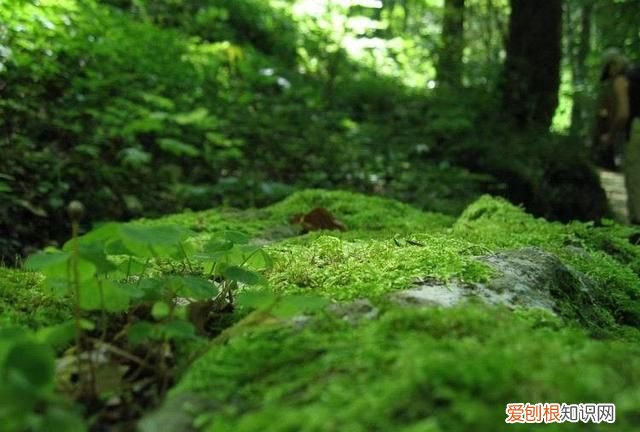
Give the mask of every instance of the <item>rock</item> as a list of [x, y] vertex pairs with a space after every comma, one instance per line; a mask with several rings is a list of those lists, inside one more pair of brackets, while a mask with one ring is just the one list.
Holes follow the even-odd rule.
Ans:
[[372, 304], [368, 299], [360, 299], [346, 303], [335, 303], [328, 306], [327, 311], [350, 323], [355, 324], [363, 320], [369, 320], [376, 319], [379, 314], [379, 309]]
[[554, 255], [537, 248], [531, 247], [518, 250], [499, 253], [476, 258], [490, 265], [499, 275], [486, 283], [465, 283], [458, 281], [443, 282], [431, 279], [419, 282], [417, 287], [395, 293], [390, 296], [393, 302], [403, 305], [432, 306], [450, 307], [466, 299], [476, 298], [492, 305], [504, 305], [510, 308], [520, 307], [527, 308], [542, 308], [553, 313], [557, 308], [557, 299], [578, 292], [588, 295], [592, 283], [586, 276], [575, 271], [566, 266]]

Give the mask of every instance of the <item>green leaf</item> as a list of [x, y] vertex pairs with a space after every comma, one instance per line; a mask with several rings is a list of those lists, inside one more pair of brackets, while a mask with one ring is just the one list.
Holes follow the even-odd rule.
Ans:
[[224, 236], [227, 240], [232, 242], [236, 244], [246, 244], [250, 241], [250, 236], [242, 232], [236, 231], [225, 231]]
[[160, 325], [160, 330], [164, 336], [170, 339], [197, 339], [196, 331], [194, 326], [189, 322], [181, 319], [177, 319]]
[[121, 286], [114, 281], [106, 280], [99, 280], [94, 279], [81, 282], [80, 287], [80, 307], [84, 310], [99, 310], [103, 308], [109, 312], [120, 312], [128, 309], [130, 297], [127, 291]]
[[132, 256], [129, 257], [129, 258], [117, 265], [117, 269], [123, 276], [139, 275], [144, 272], [145, 268], [145, 263], [138, 259]]
[[151, 162], [152, 156], [151, 154], [142, 150], [133, 147], [129, 147], [121, 151], [121, 158], [123, 163], [133, 167], [137, 167], [149, 164]]
[[223, 275], [226, 279], [242, 283], [248, 285], [267, 285], [267, 280], [263, 276], [258, 273], [236, 266], [228, 266], [224, 271]]
[[272, 313], [276, 316], [282, 318], [289, 318], [293, 316], [298, 315], [304, 312], [311, 312], [323, 309], [329, 302], [328, 300], [320, 297], [300, 295], [292, 295], [281, 298], [277, 305], [272, 309]]
[[126, 224], [121, 227], [120, 232], [126, 247], [138, 256], [170, 255], [178, 251], [178, 244], [190, 236], [191, 232], [181, 227], [172, 225], [160, 226], [150, 226], [138, 224]]
[[189, 125], [201, 125], [208, 120], [208, 109], [200, 107], [190, 112], [186, 113], [182, 113], [174, 115], [175, 122], [179, 124], [184, 126]]
[[213, 240], [206, 243], [202, 250], [205, 253], [209, 254], [213, 254], [219, 252], [229, 251], [233, 248], [234, 244], [232, 241], [226, 239], [224, 240]]
[[228, 240], [212, 240], [205, 244], [192, 258], [199, 260], [213, 261], [217, 261], [229, 256], [230, 252], [234, 248], [234, 243]]
[[151, 313], [153, 317], [157, 320], [161, 320], [169, 316], [171, 309], [169, 305], [165, 302], [161, 301], [154, 303]]
[[69, 253], [57, 250], [55, 251], [44, 251], [38, 252], [28, 257], [24, 263], [24, 267], [29, 270], [44, 272], [49, 269], [56, 269], [56, 272], [60, 267], [64, 268], [66, 275], [66, 268], [70, 255]]
[[136, 345], [143, 343], [148, 339], [153, 339], [155, 332], [155, 327], [152, 323], [145, 321], [140, 321], [131, 325], [128, 329], [127, 335], [130, 343]]
[[[73, 275], [71, 267], [71, 254], [65, 251], [54, 250], [56, 251], [47, 251], [39, 252], [29, 257], [25, 262], [25, 268], [38, 271], [45, 275], [48, 279], [69, 280]], [[78, 259], [78, 273], [81, 280], [86, 280], [92, 278], [95, 274], [96, 270], [96, 266], [87, 260]]]
[[153, 277], [149, 278], [143, 278], [139, 283], [135, 282], [131, 284], [128, 284], [128, 288], [132, 296], [138, 299], [144, 299], [150, 301], [158, 301], [166, 297], [165, 292], [169, 287], [170, 277]]
[[87, 428], [84, 421], [80, 415], [73, 411], [59, 407], [54, 406], [47, 409], [43, 416], [37, 417], [37, 423], [33, 425], [33, 430], [40, 430], [50, 432], [86, 432]]
[[64, 278], [58, 277], [47, 277], [42, 285], [47, 288], [50, 294], [58, 298], [63, 298], [69, 294], [70, 285], [70, 281], [65, 277]]
[[178, 293], [180, 296], [192, 298], [199, 300], [209, 299], [214, 297], [219, 293], [218, 287], [211, 282], [201, 277], [193, 276], [184, 276], [179, 278], [182, 286]]
[[104, 251], [104, 244], [96, 242], [80, 242], [78, 249], [79, 256], [83, 259], [89, 262], [95, 266], [97, 274], [105, 274], [114, 271], [117, 267], [112, 262], [107, 259], [107, 256]]
[[84, 330], [91, 331], [95, 330], [96, 327], [94, 322], [91, 321], [86, 319], [81, 319], [80, 322], [80, 327]]
[[183, 156], [196, 157], [200, 155], [200, 150], [194, 146], [180, 141], [175, 139], [169, 138], [158, 139], [158, 144], [161, 149], [176, 156]]
[[[80, 237], [80, 242], [83, 243], [87, 242], [88, 243], [101, 242], [106, 243], [111, 240], [119, 238], [120, 232], [120, 228], [122, 224], [114, 222], [110, 222], [101, 225]], [[64, 247], [65, 250], [67, 250], [71, 242], [67, 242]]]
[[55, 352], [47, 345], [29, 341], [16, 343], [8, 352], [3, 367], [5, 375], [12, 376], [8, 381], [21, 385], [25, 382], [30, 387], [34, 389], [47, 389], [52, 388], [54, 379], [55, 367]]
[[272, 259], [264, 250], [260, 249], [250, 253], [252, 254], [247, 254], [246, 266], [252, 268], [261, 270], [270, 268], [274, 265]]
[[240, 306], [249, 308], [260, 309], [265, 309], [273, 305], [277, 299], [277, 296], [271, 292], [265, 291], [243, 291], [238, 293], [236, 297], [236, 303]]
[[55, 348], [61, 348], [73, 341], [76, 333], [75, 322], [70, 321], [64, 323], [39, 329], [36, 333], [36, 337], [38, 341], [45, 343]]
[[142, 99], [150, 105], [165, 110], [169, 111], [174, 110], [175, 106], [174, 102], [170, 99], [155, 94], [149, 93], [140, 93]]
[[109, 312], [118, 312], [125, 311], [129, 308], [130, 296], [127, 290], [121, 285], [113, 281], [106, 280], [101, 283], [103, 292], [105, 309]]

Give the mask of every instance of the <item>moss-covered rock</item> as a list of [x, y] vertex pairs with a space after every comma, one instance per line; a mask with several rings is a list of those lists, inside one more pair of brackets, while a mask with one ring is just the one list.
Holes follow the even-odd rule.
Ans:
[[[210, 401], [210, 409], [195, 416], [206, 431], [232, 430], [237, 431], [486, 431], [513, 430], [513, 426], [505, 424], [505, 404], [512, 402], [612, 402], [617, 404], [616, 431], [633, 431], [640, 427], [637, 405], [640, 400], [640, 350], [622, 343], [593, 341], [580, 331], [564, 328], [558, 320], [543, 312], [510, 312], [505, 309], [471, 305], [452, 309], [391, 309], [376, 321], [365, 321], [355, 327], [341, 321], [319, 320], [303, 331], [285, 327], [259, 330], [231, 340], [227, 345], [214, 347], [196, 363], [172, 392], [170, 398], [185, 395]], [[545, 425], [545, 430], [584, 431], [584, 424], [564, 424], [559, 426]]]
[[[635, 265], [640, 257], [633, 230], [612, 223], [598, 228], [588, 223], [555, 224], [533, 217], [505, 200], [485, 196], [469, 206], [455, 223], [389, 201], [341, 192], [306, 191], [260, 212], [265, 228], [285, 224], [289, 215], [319, 206], [328, 208], [351, 229], [345, 232], [316, 232], [275, 241], [267, 246], [275, 262], [268, 274], [271, 289], [281, 294], [312, 293], [340, 302], [371, 298], [377, 306], [365, 308], [366, 319], [351, 319], [333, 311], [303, 325], [262, 326], [214, 347], [190, 368], [170, 396], [167, 407], [183, 413], [190, 407], [206, 407], [181, 417], [207, 430], [333, 431], [338, 430], [474, 431], [519, 429], [504, 423], [506, 402], [612, 402], [617, 404], [616, 430], [631, 431], [640, 427], [638, 414], [640, 366], [636, 344], [640, 282]], [[501, 292], [511, 290], [504, 273], [508, 270], [520, 274], [534, 290], [540, 284], [556, 316], [540, 309], [525, 310], [466, 303], [450, 308], [407, 308], [389, 303], [387, 295], [433, 281], [483, 286]], [[534, 251], [548, 265], [549, 280], [544, 271], [531, 273], [527, 251]], [[585, 424], [545, 425], [545, 430], [584, 430]], [[506, 270], [495, 262], [501, 257], [520, 260]], [[588, 335], [614, 338], [597, 342]], [[153, 415], [145, 426], [154, 426]]]
[[[244, 232], [267, 250], [274, 263], [266, 273], [270, 290], [280, 295], [311, 294], [329, 299], [333, 306], [315, 315], [291, 322], [266, 318], [249, 329], [240, 326], [214, 342], [208, 352], [191, 366], [171, 394], [165, 407], [181, 412], [175, 427], [186, 427], [195, 421], [204, 430], [232, 430], [315, 431], [350, 430], [461, 431], [506, 430], [504, 404], [511, 402], [615, 402], [618, 408], [616, 430], [630, 431], [639, 429], [640, 367], [637, 344], [640, 339], [640, 250], [635, 229], [607, 222], [597, 227], [590, 223], [555, 224], [532, 216], [504, 200], [485, 196], [470, 205], [458, 219], [423, 212], [392, 200], [344, 192], [311, 190], [297, 193], [266, 209], [243, 211], [220, 209], [171, 216], [145, 223], [179, 225], [197, 232], [192, 241], [200, 244], [229, 230]], [[41, 292], [38, 274], [0, 270], [0, 303], [5, 323], [39, 327], [65, 319], [69, 310]], [[472, 300], [447, 308], [414, 308], [393, 303], [393, 294], [429, 284], [446, 288], [449, 284], [493, 290], [495, 299], [541, 294], [544, 298], [499, 302], [493, 307]], [[289, 223], [292, 215], [322, 206], [349, 228], [345, 231], [314, 231], [307, 233]], [[583, 430], [583, 424], [545, 425], [546, 430]], [[359, 300], [354, 305], [366, 305], [362, 313], [345, 311], [345, 303]], [[143, 424], [151, 431], [163, 419], [151, 416]], [[553, 311], [523, 309], [541, 304]], [[236, 320], [250, 311], [238, 308]]]

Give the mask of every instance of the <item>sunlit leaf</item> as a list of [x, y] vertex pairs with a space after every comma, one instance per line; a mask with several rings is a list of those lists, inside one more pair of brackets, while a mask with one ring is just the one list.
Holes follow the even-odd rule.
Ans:
[[200, 150], [194, 146], [180, 141], [175, 139], [169, 138], [158, 139], [158, 144], [161, 149], [176, 156], [185, 156], [196, 157], [200, 155]]
[[171, 309], [169, 305], [165, 302], [161, 301], [154, 303], [151, 313], [153, 317], [157, 320], [161, 320], [169, 316]]
[[197, 125], [202, 123], [206, 121], [208, 117], [208, 110], [205, 108], [199, 108], [187, 113], [182, 113], [174, 115], [175, 122], [181, 125], [188, 125], [193, 124]]

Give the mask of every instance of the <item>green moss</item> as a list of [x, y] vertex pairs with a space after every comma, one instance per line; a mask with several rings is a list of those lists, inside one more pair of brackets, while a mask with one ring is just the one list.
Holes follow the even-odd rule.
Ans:
[[268, 249], [274, 258], [274, 267], [269, 274], [272, 289], [282, 293], [310, 293], [322, 295], [337, 300], [349, 300], [361, 297], [374, 297], [395, 290], [409, 288], [418, 278], [431, 277], [445, 280], [453, 278], [477, 281], [486, 280], [493, 272], [485, 265], [471, 258], [479, 250], [474, 245], [459, 239], [452, 239], [442, 234], [417, 234], [412, 236], [409, 243], [402, 237], [380, 240], [347, 240], [328, 234], [315, 234], [306, 237], [304, 242], [277, 245]]
[[290, 224], [291, 217], [297, 213], [306, 213], [316, 207], [325, 207], [337, 218], [347, 225], [348, 231], [339, 235], [348, 238], [363, 237], [363, 231], [367, 231], [367, 237], [390, 237], [397, 233], [430, 232], [443, 229], [452, 225], [454, 221], [452, 217], [435, 213], [425, 213], [408, 205], [389, 199], [342, 191], [316, 190], [299, 191], [280, 202], [263, 209], [243, 211], [225, 208], [211, 210], [200, 212], [187, 212], [152, 220], [143, 220], [147, 224], [176, 224], [204, 234], [215, 235], [228, 230], [241, 231], [253, 237], [267, 240], [278, 240], [300, 234], [300, 229]]
[[483, 196], [465, 210], [453, 227], [454, 235], [495, 250], [513, 249], [530, 246], [538, 246], [558, 256], [562, 261], [591, 278], [595, 283], [586, 290], [575, 289], [571, 292], [556, 293], [560, 312], [564, 317], [578, 321], [599, 335], [614, 333], [628, 334], [631, 328], [640, 328], [640, 280], [637, 269], [640, 262], [640, 248], [629, 241], [638, 230], [610, 223], [603, 227], [596, 227], [591, 223], [574, 222], [569, 224], [550, 223], [542, 219], [537, 219], [515, 206], [502, 199]]
[[27, 327], [35, 329], [62, 322], [71, 318], [71, 311], [67, 304], [44, 293], [40, 288], [41, 277], [35, 273], [0, 267], [0, 327], [9, 326]]
[[261, 211], [251, 210], [239, 210], [227, 208], [220, 208], [197, 212], [185, 212], [151, 220], [144, 218], [141, 222], [154, 225], [178, 225], [191, 230], [197, 233], [210, 234], [214, 235], [219, 234], [225, 231], [238, 231], [243, 232], [251, 236], [258, 236], [268, 227], [272, 225], [271, 221], [267, 219], [265, 213]]
[[345, 224], [351, 230], [361, 230], [365, 231], [388, 230], [402, 232], [409, 232], [413, 231], [426, 232], [450, 226], [455, 221], [452, 217], [436, 213], [426, 213], [408, 205], [390, 199], [343, 191], [332, 191], [315, 189], [295, 193], [286, 199], [267, 208], [273, 220], [278, 221], [287, 221], [294, 213], [305, 213], [316, 207], [323, 207], [327, 209]]
[[[534, 217], [503, 199], [485, 196], [470, 205], [455, 222], [448, 216], [426, 213], [393, 200], [341, 191], [307, 190], [295, 193], [283, 201], [261, 210], [242, 211], [223, 209], [169, 216], [149, 223], [175, 223], [202, 233], [207, 238], [229, 229], [245, 232], [261, 243], [269, 243], [268, 250], [274, 256], [275, 266], [268, 274], [273, 290], [282, 293], [310, 293], [322, 295], [335, 300], [349, 300], [361, 297], [375, 297], [395, 290], [409, 288], [415, 280], [428, 277], [443, 280], [455, 278], [465, 281], [484, 281], [493, 273], [485, 266], [472, 257], [498, 251], [535, 246], [555, 254], [566, 264], [590, 277], [596, 283], [587, 290], [573, 289], [555, 293], [559, 313], [569, 320], [579, 322], [597, 334], [628, 333], [628, 327], [640, 327], [640, 248], [629, 241], [638, 235], [637, 230], [611, 223], [598, 227], [588, 223], [552, 223]], [[345, 232], [315, 232], [301, 236], [297, 227], [289, 225], [289, 219], [294, 213], [306, 212], [315, 207], [327, 208], [350, 229]]]
[[[640, 398], [640, 352], [637, 347], [615, 342], [593, 341], [580, 331], [563, 327], [558, 320], [540, 311], [516, 312], [476, 305], [467, 305], [453, 309], [391, 310], [375, 321], [352, 327], [342, 322], [319, 321], [304, 330], [285, 328], [266, 329], [231, 340], [228, 345], [215, 347], [195, 364], [172, 393], [173, 398], [181, 394], [195, 394], [211, 400], [216, 408], [202, 413], [210, 422], [205, 430], [268, 431], [434, 431], [525, 430], [504, 423], [507, 402], [612, 402], [617, 404], [616, 431], [634, 431], [640, 427], [637, 409]], [[583, 424], [544, 425], [544, 431], [585, 430]]]

